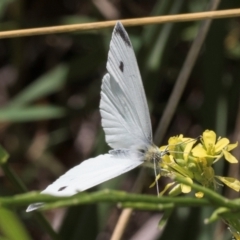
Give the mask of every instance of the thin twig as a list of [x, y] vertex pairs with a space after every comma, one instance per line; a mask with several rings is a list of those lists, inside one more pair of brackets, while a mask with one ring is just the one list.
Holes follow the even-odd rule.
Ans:
[[[202, 12], [196, 13], [182, 14], [163, 16], [153, 17], [140, 18], [120, 20], [125, 26], [135, 26], [140, 25], [159, 24], [173, 22], [181, 22], [202, 20], [207, 19], [228, 18], [240, 16], [240, 9], [229, 9], [231, 10], [212, 11]], [[43, 27], [39, 28], [34, 28], [19, 30], [4, 31], [0, 32], [0, 39], [5, 38], [11, 38], [29, 36], [37, 35], [41, 35], [70, 32], [91, 30], [95, 30], [112, 27], [115, 25], [116, 21], [115, 20], [111, 21], [107, 21], [90, 23], [79, 24], [75, 24], [60, 26]]]

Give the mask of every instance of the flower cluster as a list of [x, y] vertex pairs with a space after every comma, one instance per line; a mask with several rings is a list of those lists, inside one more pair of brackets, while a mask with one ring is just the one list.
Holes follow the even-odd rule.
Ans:
[[[168, 150], [169, 154], [164, 155], [160, 163], [161, 171], [160, 175], [172, 177], [179, 176], [185, 177], [190, 183], [196, 182], [210, 189], [215, 189], [219, 182], [223, 183], [236, 191], [240, 191], [240, 183], [237, 179], [229, 177], [216, 176], [214, 171], [213, 164], [220, 160], [224, 157], [229, 163], [238, 163], [237, 159], [229, 152], [237, 147], [238, 143], [231, 144], [227, 138], [217, 138], [215, 131], [205, 130], [199, 139], [185, 138], [181, 135], [176, 137], [171, 137], [168, 142], [168, 146], [162, 146], [160, 150]], [[164, 190], [160, 194], [164, 194], [168, 189], [172, 187], [169, 195], [173, 196], [182, 193], [188, 193], [191, 191], [191, 187], [183, 184], [180, 184], [173, 182], [165, 186]], [[203, 197], [203, 192], [198, 192], [194, 195], [199, 198]]]

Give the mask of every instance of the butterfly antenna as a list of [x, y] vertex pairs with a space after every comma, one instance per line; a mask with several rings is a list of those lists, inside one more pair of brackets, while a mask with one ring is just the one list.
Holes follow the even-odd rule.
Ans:
[[166, 146], [176, 146], [181, 145], [185, 143], [189, 143], [194, 141], [198, 141], [200, 139], [200, 135], [199, 137], [192, 139], [185, 140], [185, 141], [174, 144], [170, 144]]
[[[189, 139], [179, 143], [175, 144], [171, 144], [167, 145], [167, 147], [172, 146], [177, 146], [185, 143], [189, 143], [194, 141], [198, 142], [196, 141], [200, 140], [201, 136], [199, 136], [193, 139]], [[174, 151], [166, 150], [170, 153], [189, 153], [191, 152], [178, 151]]]
[[157, 177], [157, 170], [156, 159], [154, 159], [154, 168], [155, 180], [157, 191], [157, 196], [159, 196], [159, 189]]

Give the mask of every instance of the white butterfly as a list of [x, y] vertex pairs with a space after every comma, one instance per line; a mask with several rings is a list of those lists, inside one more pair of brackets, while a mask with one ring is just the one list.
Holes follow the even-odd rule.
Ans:
[[[148, 107], [137, 63], [131, 42], [127, 33], [121, 23], [117, 22], [113, 32], [108, 55], [107, 68], [108, 73], [103, 78], [101, 92], [100, 110], [102, 119], [102, 124], [108, 145], [113, 148], [108, 154], [100, 155], [94, 158], [88, 159], [77, 166], [71, 169], [46, 188], [40, 193], [58, 196], [70, 196], [90, 188], [110, 179], [118, 176], [142, 164], [146, 161], [151, 161], [156, 164], [167, 151], [161, 151], [153, 144], [151, 124]], [[30, 205], [27, 209], [28, 212], [38, 208], [43, 204], [37, 203]]]

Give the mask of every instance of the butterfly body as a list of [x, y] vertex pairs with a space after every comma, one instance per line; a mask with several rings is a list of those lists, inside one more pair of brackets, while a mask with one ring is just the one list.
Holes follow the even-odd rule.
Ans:
[[149, 147], [147, 151], [146, 151], [144, 156], [144, 160], [147, 162], [153, 163], [154, 161], [159, 162], [161, 161], [162, 156], [166, 154], [167, 150], [165, 151], [160, 151], [158, 147], [154, 145], [153, 145]]

